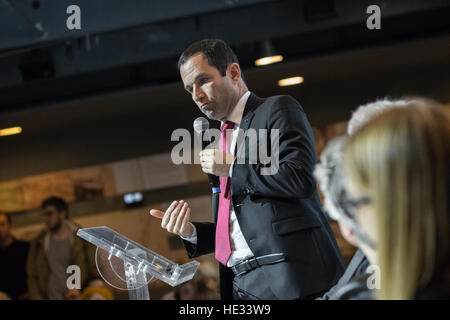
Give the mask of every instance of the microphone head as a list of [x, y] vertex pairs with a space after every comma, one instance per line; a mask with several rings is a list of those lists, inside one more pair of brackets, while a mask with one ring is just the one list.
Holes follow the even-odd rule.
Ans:
[[198, 117], [198, 118], [194, 120], [193, 124], [194, 130], [197, 134], [200, 134], [205, 131], [209, 129], [209, 122], [206, 118], [202, 117]]

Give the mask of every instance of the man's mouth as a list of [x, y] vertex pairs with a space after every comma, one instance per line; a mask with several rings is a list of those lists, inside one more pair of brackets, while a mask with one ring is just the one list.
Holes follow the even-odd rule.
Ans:
[[208, 108], [209, 103], [204, 103], [206, 104], [201, 105], [201, 109], [207, 111], [211, 110]]

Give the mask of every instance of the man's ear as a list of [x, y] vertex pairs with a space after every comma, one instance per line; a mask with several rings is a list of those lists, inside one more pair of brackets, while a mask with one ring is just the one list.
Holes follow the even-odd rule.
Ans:
[[240, 67], [238, 63], [231, 63], [227, 68], [227, 75], [229, 75], [234, 85], [241, 77], [241, 72]]

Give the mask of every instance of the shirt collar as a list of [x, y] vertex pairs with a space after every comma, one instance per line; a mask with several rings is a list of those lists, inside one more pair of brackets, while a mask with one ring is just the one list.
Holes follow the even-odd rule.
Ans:
[[242, 119], [242, 118], [246, 104], [251, 93], [250, 91], [246, 91], [240, 99], [232, 111], [230, 115], [227, 120], [239, 125]]

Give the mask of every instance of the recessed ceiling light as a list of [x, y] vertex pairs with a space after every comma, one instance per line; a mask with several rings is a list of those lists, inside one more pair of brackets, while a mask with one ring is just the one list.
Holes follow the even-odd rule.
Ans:
[[265, 40], [261, 42], [260, 43], [260, 58], [254, 61], [256, 66], [261, 66], [276, 63], [283, 61], [283, 56], [279, 54], [275, 48], [273, 43], [269, 40]]
[[19, 134], [22, 132], [22, 128], [18, 126], [9, 128], [1, 129], [0, 130], [0, 136], [6, 136], [10, 135]]
[[300, 76], [296, 76], [298, 77], [292, 77], [279, 80], [278, 83], [279, 86], [287, 86], [296, 85], [301, 83], [304, 82], [304, 78]]
[[283, 61], [283, 56], [279, 55], [275, 55], [275, 56], [264, 57], [256, 60], [255, 63], [256, 66], [261, 66], [275, 63]]

